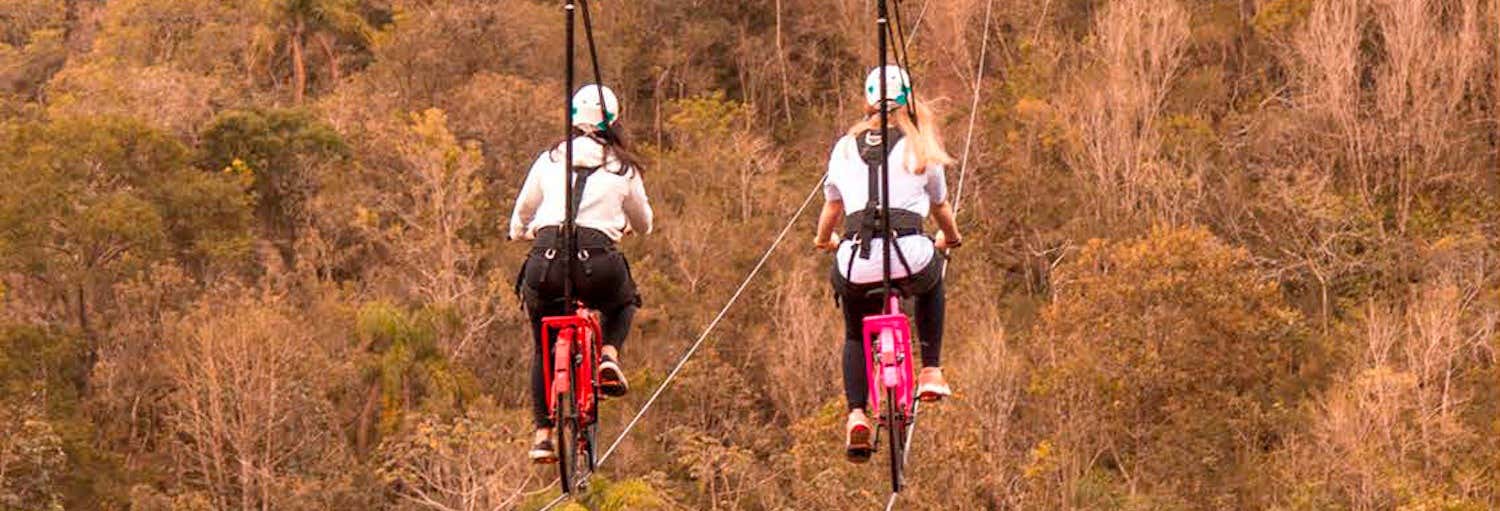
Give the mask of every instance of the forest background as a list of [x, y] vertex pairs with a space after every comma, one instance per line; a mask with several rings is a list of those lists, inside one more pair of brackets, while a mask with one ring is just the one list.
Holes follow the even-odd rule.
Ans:
[[[967, 236], [950, 273], [947, 369], [958, 396], [923, 411], [903, 509], [1492, 509], [1500, 506], [1500, 374], [1496, 361], [1500, 258], [1500, 2], [1493, 0], [905, 0], [917, 93], [938, 102], [950, 150], [968, 158], [960, 222]], [[559, 2], [503, 0], [0, 0], [0, 509], [534, 509], [556, 492], [551, 470], [526, 464], [528, 335], [510, 285], [526, 245], [504, 241], [503, 226], [528, 164], [558, 135], [563, 31]], [[602, 436], [611, 439], [725, 300], [822, 174], [830, 146], [860, 111], [860, 81], [875, 61], [871, 0], [631, 0], [594, 3], [604, 79], [623, 95], [626, 128], [642, 156], [660, 230], [624, 242], [647, 301], [625, 355], [636, 393], [606, 405]], [[812, 216], [804, 215], [757, 282], [605, 467], [590, 503], [600, 509], [871, 509], [885, 502], [886, 470], [842, 460], [838, 317], [825, 282], [827, 257], [811, 251]]]

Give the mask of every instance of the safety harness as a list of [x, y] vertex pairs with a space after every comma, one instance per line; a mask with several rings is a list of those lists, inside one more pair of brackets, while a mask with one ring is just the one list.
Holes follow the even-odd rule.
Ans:
[[[878, 130], [867, 130], [854, 138], [861, 158], [866, 165], [870, 175], [867, 207], [847, 215], [845, 221], [845, 237], [855, 242], [858, 258], [867, 260], [871, 257], [872, 239], [884, 239], [909, 276], [913, 274], [911, 267], [895, 240], [905, 236], [922, 234], [924, 217], [920, 214], [905, 209], [889, 209], [889, 231], [882, 232], [880, 180], [878, 174], [883, 154], [881, 136]], [[888, 146], [895, 146], [905, 135], [898, 129], [889, 130], [891, 139]], [[850, 256], [844, 275], [851, 275], [855, 258]]]

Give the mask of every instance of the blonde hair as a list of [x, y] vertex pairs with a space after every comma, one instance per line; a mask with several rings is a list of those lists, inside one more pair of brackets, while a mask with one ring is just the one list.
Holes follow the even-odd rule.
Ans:
[[[907, 163], [914, 173], [919, 175], [924, 174], [930, 165], [947, 165], [955, 162], [954, 158], [944, 148], [933, 110], [924, 102], [913, 99], [909, 105], [902, 106], [890, 112], [888, 117], [892, 127], [901, 130], [910, 149], [907, 153]], [[869, 130], [880, 130], [880, 120], [877, 108], [872, 106], [866, 109], [867, 116], [849, 129], [849, 135], [854, 136]], [[910, 108], [916, 112], [916, 123], [913, 122]]]

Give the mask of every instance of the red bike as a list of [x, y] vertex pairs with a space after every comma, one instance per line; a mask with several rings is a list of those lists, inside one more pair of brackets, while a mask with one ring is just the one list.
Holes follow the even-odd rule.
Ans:
[[[889, 431], [893, 491], [898, 492], [902, 489], [907, 433], [915, 421], [914, 398], [914, 376], [910, 321], [900, 308], [900, 297], [894, 290], [887, 295], [884, 314], [864, 317], [863, 322], [863, 336], [871, 415], [878, 418], [878, 425]], [[874, 438], [879, 441], [879, 427]]]
[[599, 387], [597, 371], [600, 361], [602, 334], [598, 313], [580, 305], [572, 315], [548, 317], [542, 319], [544, 339], [554, 339], [551, 344], [543, 342], [544, 374], [552, 375], [547, 382], [548, 407], [556, 428], [557, 442], [556, 450], [561, 484], [564, 493], [571, 494], [584, 488], [586, 477], [596, 469], [596, 440]]

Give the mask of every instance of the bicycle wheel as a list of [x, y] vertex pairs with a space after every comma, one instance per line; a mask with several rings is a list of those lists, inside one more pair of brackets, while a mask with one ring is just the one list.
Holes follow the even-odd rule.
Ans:
[[890, 462], [891, 476], [893, 492], [900, 492], [903, 486], [903, 463], [906, 438], [907, 425], [906, 413], [897, 405], [895, 388], [887, 388], [886, 393], [887, 401], [891, 405], [887, 407], [890, 427], [890, 437], [889, 441], [891, 458]]
[[558, 395], [558, 408], [560, 412], [555, 424], [557, 439], [556, 450], [558, 461], [560, 483], [564, 494], [572, 494], [576, 478], [575, 466], [577, 435], [577, 417], [572, 392], [565, 392]]
[[[584, 429], [584, 446], [583, 453], [585, 457], [588, 472], [591, 474], [597, 469], [597, 446], [596, 442], [598, 425], [597, 427], [597, 417], [594, 422]], [[597, 413], [597, 405], [594, 412]]]

